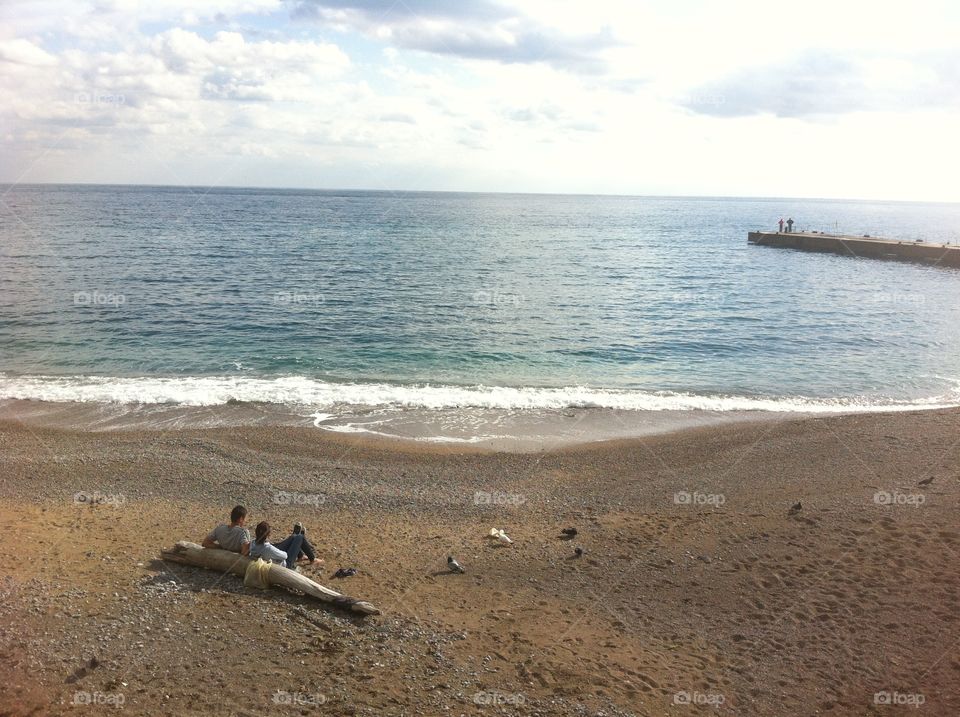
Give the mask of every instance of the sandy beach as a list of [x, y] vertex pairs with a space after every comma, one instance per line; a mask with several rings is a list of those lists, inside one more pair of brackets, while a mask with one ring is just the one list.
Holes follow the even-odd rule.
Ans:
[[[290, 427], [88, 433], [5, 423], [0, 428], [0, 525], [7, 544], [0, 594], [0, 714], [242, 714], [420, 715], [501, 714], [558, 715], [833, 715], [960, 714], [960, 533], [956, 518], [960, 500], [960, 410], [741, 423], [528, 454], [357, 439]], [[186, 538], [198, 542], [238, 502], [250, 508], [249, 525], [268, 518], [281, 538], [296, 519], [303, 520], [326, 565], [305, 573], [336, 590], [374, 603], [383, 614], [362, 619], [276, 588], [266, 592], [243, 588], [241, 579], [156, 560], [161, 549]], [[503, 546], [484, 537], [492, 527], [504, 529], [515, 542]], [[448, 554], [466, 566], [464, 576], [445, 571]], [[343, 580], [330, 577], [338, 567], [356, 567], [360, 574]], [[580, 532], [571, 542], [558, 537], [570, 525]]]

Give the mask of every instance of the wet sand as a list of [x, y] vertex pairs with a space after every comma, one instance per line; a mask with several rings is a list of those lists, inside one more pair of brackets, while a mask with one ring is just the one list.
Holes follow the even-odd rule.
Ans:
[[442, 409], [354, 406], [337, 406], [334, 413], [318, 412], [313, 407], [244, 402], [210, 406], [188, 406], [177, 404], [137, 404], [62, 402], [8, 399], [0, 401], [0, 422], [11, 421], [34, 426], [98, 432], [207, 429], [212, 428], [284, 427], [307, 428], [334, 434], [432, 444], [471, 446], [506, 452], [535, 452], [579, 444], [674, 432], [683, 429], [747, 421], [784, 420], [786, 413], [751, 410], [625, 410], [602, 408], [526, 409], [447, 408]]
[[[477, 448], [365, 440], [291, 427], [148, 431], [76, 432], [8, 422], [0, 425], [0, 529], [8, 541], [0, 593], [0, 714], [114, 714], [120, 702], [123, 714], [258, 714], [823, 715], [895, 714], [918, 704], [925, 714], [960, 714], [960, 528], [960, 410], [744, 422], [533, 453], [499, 453]], [[160, 549], [184, 538], [198, 541], [237, 501], [248, 505], [251, 525], [266, 517], [281, 535], [295, 519], [303, 520], [326, 565], [310, 574], [322, 583], [378, 605], [383, 615], [361, 619], [279, 590], [247, 591], [238, 578], [157, 561]], [[503, 528], [515, 542], [505, 547], [484, 537], [491, 527]], [[357, 567], [359, 575], [339, 581], [329, 576], [337, 567]], [[444, 571], [448, 554], [467, 567], [464, 576]], [[567, 525], [579, 528], [572, 542], [558, 537]]]

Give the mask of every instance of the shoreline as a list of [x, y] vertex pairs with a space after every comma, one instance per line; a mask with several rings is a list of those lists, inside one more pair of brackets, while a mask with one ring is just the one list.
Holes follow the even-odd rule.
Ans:
[[[0, 423], [0, 530], [14, 537], [15, 554], [0, 585], [0, 677], [7, 686], [0, 708], [14, 714], [76, 712], [76, 699], [121, 698], [127, 714], [244, 713], [287, 715], [302, 695], [332, 714], [489, 714], [494, 703], [506, 714], [697, 715], [709, 699], [718, 715], [881, 714], [876, 695], [917, 695], [931, 714], [960, 712], [960, 662], [951, 650], [960, 618], [960, 537], [955, 518], [960, 505], [960, 409], [730, 424], [531, 453], [490, 452], [470, 447], [380, 441], [287, 427], [89, 432]], [[323, 584], [379, 606], [383, 615], [361, 621], [279, 590], [246, 590], [239, 579], [157, 561], [160, 549], [183, 539], [198, 541], [238, 501], [249, 507], [251, 523], [267, 518], [280, 534], [301, 519], [326, 565], [311, 576]], [[515, 542], [503, 547], [485, 537], [492, 527], [504, 529]], [[444, 569], [447, 554], [456, 556], [468, 573], [453, 576]], [[359, 575], [340, 581], [330, 576], [339, 567], [357, 567]], [[580, 531], [574, 542], [559, 539], [559, 529], [573, 525]], [[114, 705], [89, 704], [91, 714], [115, 714]]]
[[211, 406], [61, 402], [4, 398], [0, 403], [0, 422], [21, 423], [28, 426], [92, 433], [288, 428], [310, 430], [322, 435], [393, 443], [474, 448], [495, 452], [534, 453], [569, 447], [671, 434], [692, 429], [732, 425], [740, 423], [767, 423], [828, 417], [892, 414], [953, 410], [960, 407], [935, 405], [904, 405], [873, 411], [854, 406], [848, 411], [813, 412], [758, 410], [621, 410], [610, 408], [522, 409], [518, 410], [463, 408], [440, 409], [343, 407], [338, 413], [308, 412], [310, 408], [240, 402]]

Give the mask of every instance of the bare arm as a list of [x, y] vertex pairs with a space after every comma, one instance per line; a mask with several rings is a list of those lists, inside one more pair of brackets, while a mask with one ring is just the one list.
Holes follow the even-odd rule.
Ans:
[[216, 530], [215, 528], [214, 530], [207, 534], [207, 535], [202, 542], [202, 548], [215, 548], [220, 547], [215, 538]]
[[244, 542], [241, 547], [240, 552], [240, 554], [245, 556], [249, 554], [250, 546], [250, 542]]

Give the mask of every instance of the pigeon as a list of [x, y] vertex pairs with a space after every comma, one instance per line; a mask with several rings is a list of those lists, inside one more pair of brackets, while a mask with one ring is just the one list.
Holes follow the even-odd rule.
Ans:
[[795, 515], [802, 510], [802, 503], [798, 501], [798, 502], [793, 505], [788, 511], [788, 515]]
[[585, 552], [583, 548], [578, 546], [573, 550], [577, 558], [582, 557], [584, 553]]
[[465, 569], [451, 556], [448, 556], [447, 561], [448, 566], [450, 571], [454, 573], [458, 573], [462, 574], [465, 573]]
[[918, 486], [925, 486], [929, 485], [933, 482], [934, 478], [933, 476], [930, 477], [923, 480], [919, 481]]
[[568, 527], [561, 530], [561, 533], [569, 538], [575, 537], [578, 533], [577, 528], [573, 527]]
[[357, 568], [339, 568], [335, 573], [333, 577], [336, 578], [344, 578], [353, 576], [358, 573]]

